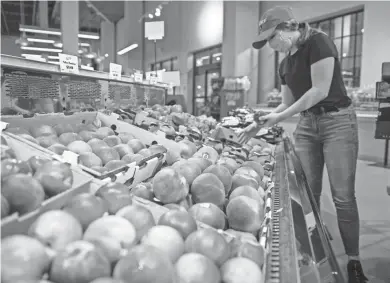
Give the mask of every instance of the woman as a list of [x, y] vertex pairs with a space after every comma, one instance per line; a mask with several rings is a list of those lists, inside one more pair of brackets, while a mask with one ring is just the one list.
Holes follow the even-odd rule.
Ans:
[[287, 55], [280, 64], [279, 73], [281, 80], [282, 103], [271, 113], [261, 117], [239, 135], [242, 142], [254, 136], [263, 127], [270, 127], [300, 112], [300, 119], [294, 134], [295, 148], [303, 166], [310, 187], [315, 197], [319, 208], [322, 188], [323, 168], [326, 163], [334, 203], [336, 208], [339, 227], [342, 239], [349, 261], [347, 266], [349, 279], [349, 283], [362, 283], [367, 281], [362, 269], [359, 258], [359, 217], [355, 194], [355, 177], [358, 152], [358, 135], [356, 115], [346, 91], [343, 81], [337, 48], [330, 38], [320, 31], [312, 29], [307, 23], [298, 23], [292, 14], [291, 9], [283, 7], [275, 7], [265, 13], [259, 24], [259, 34], [257, 41], [253, 43], [253, 48], [260, 49], [268, 42], [271, 48]]

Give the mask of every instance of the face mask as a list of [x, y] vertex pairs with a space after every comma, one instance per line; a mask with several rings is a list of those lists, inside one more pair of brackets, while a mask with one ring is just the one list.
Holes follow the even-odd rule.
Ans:
[[279, 34], [280, 45], [279, 43], [280, 52], [287, 53], [291, 50], [293, 44], [291, 38], [292, 37], [286, 37], [286, 35], [282, 33]]

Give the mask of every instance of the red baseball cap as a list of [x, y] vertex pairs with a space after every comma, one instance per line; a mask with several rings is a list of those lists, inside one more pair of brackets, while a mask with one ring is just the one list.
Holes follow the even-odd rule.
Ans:
[[272, 35], [278, 25], [282, 23], [290, 20], [295, 18], [290, 7], [277, 6], [265, 12], [260, 21], [258, 26], [259, 30], [258, 35], [255, 42], [251, 45], [256, 49], [261, 49], [267, 43], [267, 39]]

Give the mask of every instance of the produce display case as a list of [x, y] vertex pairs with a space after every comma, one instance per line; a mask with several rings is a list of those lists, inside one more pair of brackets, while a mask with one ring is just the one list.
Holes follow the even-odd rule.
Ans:
[[[281, 127], [275, 127], [259, 135], [252, 141], [252, 145], [239, 145], [236, 134], [230, 129], [219, 127], [213, 135], [207, 138], [202, 146], [222, 146], [219, 158], [232, 158], [240, 165], [254, 155], [256, 160], [261, 160], [265, 175], [261, 181], [264, 191], [263, 219], [256, 219], [262, 223], [255, 236], [256, 241], [249, 240], [226, 231], [216, 230], [224, 237], [231, 247], [245, 242], [264, 251], [263, 261], [260, 265], [262, 277], [258, 283], [341, 283], [345, 282], [330, 244], [330, 237], [323, 223], [308, 185], [300, 163], [295, 153], [291, 140], [283, 134]], [[124, 121], [118, 119], [119, 115], [115, 112], [102, 110], [122, 108], [114, 106], [127, 99], [127, 93], [131, 93], [125, 106], [140, 104], [164, 103], [155, 96], [151, 99], [150, 92], [146, 94], [146, 99], [135, 100], [134, 88], [136, 84], [125, 81], [115, 82], [108, 80], [108, 74], [80, 70], [80, 75], [63, 78], [57, 66], [48, 64], [23, 60], [1, 55], [7, 60], [1, 64], [6, 69], [22, 69], [32, 72], [38, 72], [41, 66], [48, 76], [31, 76], [23, 74], [21, 79], [30, 84], [30, 77], [34, 77], [32, 81], [38, 81], [40, 86], [36, 88], [34, 83], [17, 91], [17, 83], [9, 81], [11, 77], [5, 77], [7, 92], [29, 94], [41, 98], [43, 93], [46, 98], [57, 97], [61, 113], [37, 114], [31, 116], [2, 116], [2, 126], [6, 123], [11, 127], [35, 127], [42, 124], [71, 123], [85, 121], [114, 129], [118, 132], [126, 132], [143, 141], [146, 145], [159, 144], [172, 151], [178, 150], [178, 143], [158, 134], [148, 131]], [[31, 224], [41, 215], [49, 210], [60, 209], [74, 196], [83, 193], [95, 194], [99, 188], [113, 181], [125, 184], [131, 193], [137, 183], [151, 180], [156, 173], [166, 164], [166, 152], [145, 158], [140, 162], [130, 164], [106, 175], [98, 174], [86, 167], [70, 161], [20, 136], [5, 132], [1, 134], [12, 148], [19, 153], [18, 157], [24, 160], [37, 155], [70, 163], [75, 179], [72, 189], [44, 201], [39, 209], [22, 216], [12, 214], [2, 219], [2, 237], [18, 234], [26, 234]], [[152, 201], [132, 195], [132, 202], [150, 210], [156, 223], [169, 209], [155, 197]], [[252, 152], [253, 144], [270, 149], [267, 153]], [[79, 99], [75, 98], [78, 92], [91, 93], [92, 98], [86, 95]], [[198, 221], [198, 228], [214, 229], [207, 225]], [[69, 82], [72, 78], [77, 82], [75, 87], [70, 87]], [[47, 92], [42, 92], [42, 81], [47, 85]], [[67, 107], [74, 100], [79, 107]], [[58, 88], [58, 95], [52, 95], [53, 91]], [[18, 77], [11, 71], [13, 81]], [[11, 73], [6, 70], [4, 76]]]
[[301, 164], [294, 150], [293, 144], [289, 138], [284, 137], [283, 141], [277, 145], [276, 154], [275, 183], [273, 203], [273, 213], [270, 242], [271, 248], [271, 255], [268, 259], [268, 264], [270, 268], [266, 282], [304, 282], [311, 283], [318, 282], [341, 283], [346, 282], [341, 272], [330, 243], [330, 237], [323, 223], [312, 193], [308, 186]]

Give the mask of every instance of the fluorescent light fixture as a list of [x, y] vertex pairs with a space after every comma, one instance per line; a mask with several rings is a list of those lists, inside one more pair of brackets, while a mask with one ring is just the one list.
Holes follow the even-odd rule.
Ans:
[[59, 62], [57, 61], [48, 61], [48, 63], [59, 65]]
[[84, 47], [88, 47], [91, 45], [88, 43], [79, 43], [80, 46]]
[[[62, 34], [60, 30], [54, 29], [42, 29], [38, 27], [33, 26], [29, 26], [21, 25], [20, 24], [19, 31], [24, 32], [42, 34], [55, 35], [59, 36]], [[100, 37], [98, 34], [88, 33], [87, 33], [83, 32], [85, 33], [79, 33], [78, 36], [80, 38], [89, 39], [93, 39], [97, 40], [101, 38]]]
[[81, 65], [81, 69], [90, 70], [94, 71], [94, 68], [90, 66], [86, 65]]
[[59, 57], [60, 56], [48, 56], [48, 59], [57, 59], [58, 61]]
[[60, 49], [45, 48], [37, 47], [28, 47], [22, 46], [21, 49], [23, 50], [40, 51], [45, 52], [49, 52], [62, 53], [62, 50]]
[[138, 47], [138, 44], [134, 43], [136, 44], [133, 44], [117, 52], [118, 55], [122, 55]]
[[23, 32], [36, 33], [41, 34], [58, 35], [58, 36], [62, 34], [61, 33], [60, 31], [52, 30], [46, 30], [35, 28], [21, 27], [20, 26], [19, 31]]
[[52, 44], [56, 41], [54, 40], [47, 39], [33, 38], [27, 38], [27, 41], [32, 42], [43, 43], [47, 43]]
[[32, 58], [33, 57], [38, 58], [42, 58], [42, 56], [38, 54], [21, 54], [21, 56], [26, 58], [31, 57]]

